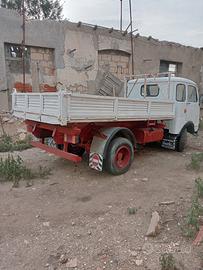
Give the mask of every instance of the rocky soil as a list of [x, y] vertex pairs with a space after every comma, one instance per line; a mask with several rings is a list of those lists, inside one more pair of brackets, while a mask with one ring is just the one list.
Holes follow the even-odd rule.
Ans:
[[[12, 188], [11, 183], [0, 184], [0, 270], [8, 270], [78, 269], [91, 270], [122, 270], [141, 269], [156, 270], [161, 269], [159, 259], [164, 252], [171, 252], [176, 259], [179, 269], [194, 270], [203, 269], [202, 260], [202, 245], [195, 248], [192, 244], [192, 239], [188, 239], [183, 236], [181, 227], [188, 210], [191, 204], [194, 182], [197, 177], [203, 177], [203, 170], [198, 171], [188, 170], [186, 165], [190, 162], [191, 154], [198, 151], [203, 151], [203, 132], [200, 132], [198, 137], [190, 136], [188, 146], [184, 153], [179, 153], [161, 148], [157, 145], [146, 146], [136, 153], [132, 167], [125, 175], [117, 176], [111, 176], [106, 173], [100, 173], [90, 169], [85, 161], [77, 165], [34, 148], [12, 154], [21, 156], [29, 167], [36, 168], [40, 165], [50, 168], [52, 174], [46, 179], [36, 179], [32, 186], [27, 187], [22, 181], [19, 188]], [[159, 231], [154, 237], [146, 236], [153, 211], [158, 212], [160, 219]], [[18, 123], [7, 123], [6, 130], [14, 136], [17, 128], [24, 128]], [[3, 152], [0, 156], [5, 156], [8, 154]]]

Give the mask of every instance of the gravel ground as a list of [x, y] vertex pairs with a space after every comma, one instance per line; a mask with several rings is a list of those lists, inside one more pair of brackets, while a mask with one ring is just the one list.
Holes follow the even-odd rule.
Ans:
[[[201, 268], [202, 245], [196, 247], [192, 247], [192, 241], [185, 238], [182, 234], [181, 225], [191, 204], [195, 177], [203, 177], [203, 170], [196, 172], [186, 168], [193, 153], [203, 149], [203, 132], [200, 132], [198, 137], [190, 136], [188, 146], [184, 153], [179, 153], [161, 148], [155, 144], [143, 148], [135, 155], [135, 159], [130, 170], [125, 175], [117, 176], [111, 176], [106, 173], [100, 173], [90, 169], [85, 161], [77, 165], [34, 148], [20, 152], [15, 152], [14, 155], [20, 155], [26, 162], [27, 166], [36, 169], [41, 165], [48, 167], [52, 173], [47, 179], [35, 179], [32, 186], [26, 188], [26, 183], [21, 182], [19, 188], [12, 188], [10, 183], [0, 184], [0, 269], [12, 270], [71, 269], [99, 270], [103, 269], [116, 270], [146, 269], [155, 270], [160, 269], [159, 256], [165, 252], [172, 252], [177, 261], [180, 269], [196, 270]], [[152, 238], [145, 236], [153, 211], [157, 211], [161, 218], [161, 229], [159, 234]], [[136, 213], [130, 216], [127, 210], [130, 207], [136, 208]], [[158, 205], [164, 201], [175, 201], [169, 205]], [[0, 156], [6, 156], [6, 152]]]

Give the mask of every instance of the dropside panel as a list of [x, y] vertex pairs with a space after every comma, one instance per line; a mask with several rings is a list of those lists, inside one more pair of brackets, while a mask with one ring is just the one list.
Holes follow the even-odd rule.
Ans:
[[93, 95], [89, 95], [71, 94], [63, 92], [56, 93], [13, 93], [13, 115], [23, 119], [64, 126], [68, 123], [74, 123], [81, 122], [85, 123], [90, 122], [101, 122], [132, 121], [161, 120], [173, 119], [175, 116], [174, 102], [170, 101], [144, 100], [136, 100], [124, 98], [110, 97], [105, 97]]

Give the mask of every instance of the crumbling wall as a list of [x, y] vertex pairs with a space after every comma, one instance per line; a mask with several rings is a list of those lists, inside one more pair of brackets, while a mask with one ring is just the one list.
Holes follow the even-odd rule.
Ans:
[[194, 48], [189, 46], [185, 46], [176, 43], [164, 41], [159, 41], [152, 38], [138, 37], [134, 39], [135, 67], [135, 73], [137, 74], [150, 73], [154, 73], [159, 72], [160, 60], [164, 60], [168, 61], [181, 63], [181, 69], [178, 74], [178, 76], [185, 77], [194, 81], [198, 84], [200, 88], [200, 92], [203, 93], [203, 89], [201, 83], [201, 67], [203, 64], [203, 50], [198, 48]]
[[98, 68], [97, 55], [97, 50], [95, 47], [95, 43], [93, 39], [93, 35], [91, 33], [87, 33], [82, 31], [78, 31], [77, 28], [73, 30], [66, 24], [65, 40], [64, 61], [65, 68], [58, 71], [57, 77], [58, 81], [62, 83], [72, 91], [87, 92], [89, 82], [95, 80]]
[[[37, 91], [41, 90], [46, 91], [52, 91], [56, 89], [56, 79], [57, 69], [64, 68], [64, 62], [63, 58], [64, 50], [64, 41], [65, 37], [63, 24], [60, 24], [53, 21], [30, 21], [26, 22], [26, 30], [25, 32], [26, 46], [31, 48], [30, 63], [30, 70], [27, 69], [25, 78], [26, 82], [25, 89], [29, 91], [33, 90]], [[15, 72], [15, 63], [12, 70], [8, 67], [13, 63], [9, 63], [5, 56], [5, 44], [13, 44], [20, 45], [22, 42], [22, 18], [16, 11], [0, 8], [0, 59], [1, 63], [0, 68], [0, 90], [8, 91], [7, 95], [9, 98], [13, 87], [15, 86], [22, 88], [23, 77], [20, 71]], [[17, 64], [16, 68], [20, 66]], [[0, 107], [4, 105], [0, 105]]]
[[[49, 90], [52, 91], [56, 90], [57, 81], [63, 84], [70, 90], [86, 93], [95, 93], [98, 84], [99, 76], [97, 76], [98, 70], [101, 68], [112, 73], [121, 79], [127, 74], [132, 72], [131, 40], [129, 35], [116, 30], [98, 27], [93, 27], [79, 23], [72, 23], [67, 21], [59, 22], [44, 20], [46, 21], [31, 20], [26, 23], [26, 45], [31, 48], [30, 65], [31, 72], [26, 74], [26, 86], [28, 90], [36, 91], [41, 90], [45, 91]], [[203, 93], [203, 78], [202, 74], [203, 58], [203, 50], [182, 45], [176, 43], [156, 40], [151, 37], [148, 38], [137, 35], [133, 37], [134, 51], [134, 60], [135, 74], [152, 73], [157, 73], [160, 69], [160, 61], [179, 62], [181, 69], [178, 70], [178, 75], [194, 80], [200, 87], [201, 92]], [[1, 63], [0, 68], [0, 90], [12, 89], [13, 84], [16, 82], [22, 83], [22, 74], [17, 74], [9, 73], [5, 58], [5, 43], [21, 44], [22, 40], [22, 19], [16, 12], [0, 8], [0, 59]]]
[[130, 74], [130, 54], [127, 53], [119, 50], [114, 50], [110, 49], [112, 50], [100, 50], [98, 54], [98, 58], [99, 68], [105, 70], [105, 71], [109, 71], [114, 75], [118, 77], [118, 78], [122, 80], [125, 76]]
[[66, 22], [65, 27], [66, 27], [65, 36], [65, 50], [64, 57], [65, 69], [61, 69], [58, 73], [57, 79], [67, 87], [70, 91], [78, 91], [84, 93], [94, 93], [99, 82], [97, 81], [99, 77], [97, 74], [99, 69], [103, 69], [107, 71], [111, 71], [116, 76], [123, 80], [124, 75], [129, 74], [130, 70], [130, 48], [129, 37], [127, 38], [120, 34], [107, 31], [109, 29], [98, 29], [83, 25], [79, 25], [74, 23]]

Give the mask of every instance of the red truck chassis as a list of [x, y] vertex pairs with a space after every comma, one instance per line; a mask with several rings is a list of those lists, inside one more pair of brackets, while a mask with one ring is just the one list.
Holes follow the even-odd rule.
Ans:
[[[82, 159], [82, 155], [85, 151], [89, 156], [91, 153], [91, 148], [92, 142], [95, 137], [101, 140], [107, 141], [107, 135], [105, 135], [105, 130], [113, 128], [117, 128], [118, 132], [114, 136], [109, 138], [108, 142], [119, 136], [131, 140], [134, 151], [136, 148], [136, 144], [141, 144], [143, 145], [150, 142], [162, 141], [164, 134], [164, 130], [165, 124], [161, 121], [139, 121], [133, 122], [131, 121], [127, 122], [81, 123], [68, 124], [67, 126], [62, 126], [26, 120], [27, 130], [41, 140], [32, 142], [32, 145], [48, 152], [72, 161], [75, 162], [80, 162]], [[115, 160], [118, 166], [125, 167], [130, 157], [130, 153], [125, 145], [121, 145], [115, 154]], [[45, 139], [51, 137], [52, 137], [57, 147], [52, 147], [45, 144]], [[99, 160], [97, 153], [94, 152], [95, 156], [91, 156], [93, 161]], [[119, 133], [119, 130], [124, 130], [125, 132]], [[107, 157], [103, 156], [104, 160]], [[108, 155], [108, 148], [107, 153]]]
[[[64, 127], [62, 126], [26, 120], [27, 130], [32, 133], [35, 137], [39, 138], [39, 141], [33, 141], [32, 145], [60, 157], [76, 162], [80, 162], [82, 159], [82, 155], [85, 151], [90, 157], [90, 167], [98, 170], [102, 170], [102, 166], [99, 166], [99, 162], [104, 159], [105, 160], [109, 156], [108, 150], [102, 155], [96, 152], [91, 153], [91, 146], [94, 138], [99, 139], [109, 145], [112, 140], [118, 137], [123, 137], [132, 142], [134, 152], [138, 143], [143, 145], [150, 142], [155, 142], [162, 141], [164, 134], [164, 128], [165, 126], [163, 122], [153, 121], [120, 122], [98, 123], [79, 123], [69, 124]], [[123, 171], [130, 161], [132, 155], [127, 145], [121, 145], [114, 154], [113, 161], [119, 170], [123, 172]], [[111, 130], [112, 128], [117, 130], [116, 133], [108, 138], [104, 130]], [[52, 138], [55, 143], [55, 147], [45, 144], [46, 138]], [[119, 133], [120, 129], [122, 132]]]

